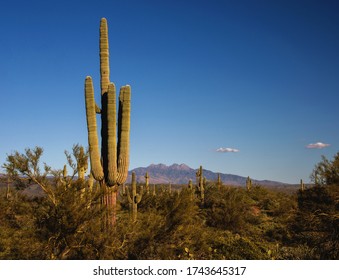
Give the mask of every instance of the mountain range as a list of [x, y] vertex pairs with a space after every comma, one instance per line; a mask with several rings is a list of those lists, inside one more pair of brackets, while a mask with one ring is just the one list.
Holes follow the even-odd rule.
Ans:
[[[166, 184], [170, 183], [175, 184], [187, 184], [190, 179], [195, 183], [197, 169], [193, 169], [185, 164], [173, 164], [169, 166], [162, 164], [152, 164], [147, 167], [140, 167], [129, 171], [129, 175], [127, 180], [128, 184], [131, 180], [131, 173], [135, 171], [137, 182], [141, 183], [145, 182], [145, 175], [147, 171], [150, 178], [150, 184]], [[207, 181], [217, 181], [218, 174], [220, 174], [223, 184], [230, 185], [241, 186], [245, 186], [247, 177], [243, 177], [238, 175], [217, 173], [209, 170], [203, 169], [203, 175]], [[265, 180], [258, 180], [251, 178], [253, 184], [259, 184], [265, 186], [276, 186], [289, 185], [284, 183], [275, 181]]]

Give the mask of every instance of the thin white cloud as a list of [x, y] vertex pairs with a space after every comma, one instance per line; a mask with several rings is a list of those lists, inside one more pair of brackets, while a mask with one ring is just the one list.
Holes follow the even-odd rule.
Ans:
[[331, 145], [330, 144], [326, 144], [321, 142], [316, 142], [318, 143], [312, 143], [307, 145], [306, 148], [311, 149], [322, 149], [327, 147]]
[[235, 152], [239, 152], [239, 151], [238, 149], [230, 148], [225, 148], [221, 147], [221, 148], [216, 149], [216, 152], [224, 153]]

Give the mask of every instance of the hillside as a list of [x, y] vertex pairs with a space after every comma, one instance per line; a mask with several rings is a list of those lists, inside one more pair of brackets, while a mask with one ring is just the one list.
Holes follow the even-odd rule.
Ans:
[[[145, 181], [144, 177], [146, 172], [148, 172], [150, 179], [150, 184], [167, 184], [170, 182], [173, 184], [187, 184], [190, 179], [195, 183], [196, 177], [196, 173], [197, 169], [193, 169], [185, 164], [173, 164], [169, 166], [162, 164], [152, 164], [147, 167], [139, 167], [129, 171], [129, 175], [126, 183], [130, 183], [131, 179], [131, 173], [135, 172], [137, 177], [137, 181], [141, 183]], [[224, 184], [228, 185], [241, 186], [245, 186], [247, 177], [237, 175], [220, 173], [221, 179]], [[251, 178], [253, 184], [258, 184], [264, 186], [276, 187], [280, 187], [293, 186], [286, 183], [274, 181], [266, 180], [258, 180], [254, 178]], [[208, 181], [217, 181], [218, 173], [209, 170], [203, 169], [203, 173], [207, 180]], [[0, 180], [0, 187], [4, 187], [8, 185], [5, 181], [5, 175], [0, 174], [3, 178], [3, 180]], [[298, 187], [297, 185], [292, 188]]]
[[[127, 182], [130, 182], [131, 178], [131, 173], [134, 171], [136, 174], [138, 183], [146, 181], [144, 177], [146, 172], [148, 172], [150, 179], [150, 183], [159, 184], [167, 184], [170, 182], [173, 184], [187, 184], [190, 179], [195, 183], [197, 169], [193, 169], [185, 164], [173, 164], [169, 166], [162, 164], [152, 164], [147, 167], [140, 167], [134, 169], [129, 172], [129, 176]], [[220, 173], [223, 184], [241, 186], [245, 186], [247, 177], [237, 175], [229, 174], [224, 174]], [[281, 182], [272, 181], [268, 180], [256, 180], [255, 178], [251, 178], [253, 184], [259, 184], [265, 186], [278, 186], [289, 185]], [[203, 169], [204, 177], [209, 181], [216, 181], [219, 174], [209, 170]]]

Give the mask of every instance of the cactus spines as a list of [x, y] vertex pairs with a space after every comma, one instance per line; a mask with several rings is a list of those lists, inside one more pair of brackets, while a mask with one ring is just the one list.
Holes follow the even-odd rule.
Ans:
[[131, 207], [130, 208], [132, 213], [131, 214], [131, 218], [132, 222], [136, 222], [137, 218], [137, 206], [140, 202], [142, 198], [142, 193], [138, 194], [137, 193], [137, 189], [135, 172], [132, 172], [132, 191], [131, 195], [130, 192], [128, 188], [126, 188], [127, 192], [127, 196], [129, 203]]
[[250, 177], [248, 176], [246, 180], [246, 187], [247, 191], [250, 191], [252, 186], [252, 181]]
[[203, 169], [201, 165], [199, 169], [196, 173], [197, 184], [197, 188], [198, 190], [202, 206], [204, 203], [204, 181], [206, 181], [203, 176]]

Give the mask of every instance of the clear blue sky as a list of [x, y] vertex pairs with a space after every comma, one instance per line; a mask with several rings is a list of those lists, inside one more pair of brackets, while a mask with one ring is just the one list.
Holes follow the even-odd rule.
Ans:
[[[87, 146], [87, 136], [83, 87], [85, 77], [90, 74], [95, 81], [96, 97], [99, 101], [99, 62], [98, 39], [100, 18], [106, 17], [109, 25], [111, 80], [118, 87], [129, 83], [132, 88], [131, 144], [130, 169], [154, 163], [185, 163], [193, 168], [200, 166], [213, 171], [293, 183], [302, 179], [307, 182], [314, 165], [321, 160], [321, 154], [331, 159], [339, 150], [339, 1], [288, 0], [274, 1], [211, 0], [171, 1], [142, 0], [128, 1], [99, 0], [20, 1], [12, 0], [1, 3], [0, 16], [0, 98], [1, 103], [0, 164], [5, 162], [6, 154], [29, 147], [40, 146], [44, 148], [44, 160], [55, 168], [61, 168], [65, 162], [64, 150], [70, 150], [75, 142]], [[306, 147], [317, 142], [329, 144], [320, 149]]]

